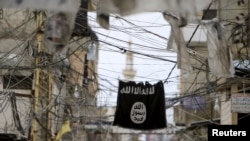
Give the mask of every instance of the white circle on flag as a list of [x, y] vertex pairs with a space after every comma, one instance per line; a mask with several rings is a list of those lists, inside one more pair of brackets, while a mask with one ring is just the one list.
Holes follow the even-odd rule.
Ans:
[[133, 123], [138, 124], [139, 124], [143, 123], [146, 119], [146, 107], [144, 103], [140, 102], [135, 102], [132, 107], [131, 109], [130, 116], [131, 119]]

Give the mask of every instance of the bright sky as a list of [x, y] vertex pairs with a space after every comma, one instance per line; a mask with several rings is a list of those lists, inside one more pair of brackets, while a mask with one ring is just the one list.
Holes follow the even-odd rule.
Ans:
[[[108, 30], [101, 28], [95, 21], [96, 13], [89, 13], [89, 22], [91, 26], [97, 33], [99, 40], [106, 42], [101, 44], [99, 50], [98, 73], [100, 77], [99, 82], [101, 90], [98, 95], [98, 105], [107, 106], [116, 106], [117, 91], [119, 79], [124, 79], [122, 72], [125, 67], [126, 58], [126, 54], [122, 52], [119, 48], [128, 49], [128, 43], [129, 39], [132, 43], [131, 47], [132, 51], [133, 51], [151, 56], [154, 55], [160, 58], [160, 59], [153, 58], [138, 54], [134, 54], [134, 64], [133, 66], [136, 71], [136, 75], [134, 81], [139, 82], [137, 81], [143, 82], [148, 81], [153, 84], [160, 80], [164, 81], [168, 76], [175, 63], [170, 62], [163, 59], [176, 61], [176, 53], [166, 50], [170, 29], [169, 24], [165, 21], [160, 13], [143, 13], [130, 16], [126, 17], [121, 17], [125, 19], [125, 20], [118, 18], [111, 18], [110, 21], [111, 28]], [[179, 92], [178, 88], [179, 74], [179, 69], [174, 69], [174, 70], [168, 80], [169, 82], [165, 84], [165, 96], [168, 97], [177, 96], [175, 95]], [[170, 113], [167, 113], [167, 118], [172, 118], [173, 114], [171, 110]], [[115, 47], [104, 43], [108, 43], [117, 46]]]

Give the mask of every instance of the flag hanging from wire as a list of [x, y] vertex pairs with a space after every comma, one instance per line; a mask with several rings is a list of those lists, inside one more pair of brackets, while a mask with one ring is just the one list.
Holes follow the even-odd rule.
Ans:
[[120, 80], [119, 83], [117, 102], [117, 106], [115, 114], [115, 118], [113, 124], [115, 126], [119, 126], [125, 128], [144, 130], [162, 129], [167, 127], [166, 122], [165, 106], [164, 89], [162, 81], [160, 81], [155, 84], [151, 84], [147, 82], [145, 83], [137, 83], [132, 81], [126, 82]]
[[68, 120], [64, 122], [61, 128], [56, 137], [55, 141], [60, 141], [61, 137], [66, 133], [71, 131], [70, 122], [69, 120]]

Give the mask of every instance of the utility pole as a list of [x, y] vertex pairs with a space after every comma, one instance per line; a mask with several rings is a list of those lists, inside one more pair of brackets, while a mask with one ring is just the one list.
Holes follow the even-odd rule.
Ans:
[[[31, 129], [31, 140], [34, 141], [51, 141], [51, 121], [48, 119], [51, 119], [51, 115], [49, 113], [50, 105], [52, 93], [51, 94], [52, 88], [51, 70], [49, 66], [49, 68], [44, 68], [47, 67], [49, 62], [50, 62], [50, 55], [48, 55], [45, 51], [43, 44], [43, 29], [44, 13], [40, 11], [37, 15], [38, 30], [37, 33], [37, 47], [36, 62], [35, 60], [36, 65], [34, 77], [34, 83], [33, 87], [34, 91], [33, 109], [34, 107], [33, 113], [33, 117]], [[38, 66], [42, 66], [43, 67], [38, 67]]]

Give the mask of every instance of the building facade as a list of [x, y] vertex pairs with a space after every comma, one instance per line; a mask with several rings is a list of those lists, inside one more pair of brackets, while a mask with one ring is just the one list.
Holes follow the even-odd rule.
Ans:
[[[248, 66], [247, 64], [249, 40], [248, 33], [248, 28], [249, 24], [248, 19], [249, 12], [248, 1], [237, 1], [219, 0], [214, 2], [211, 6], [198, 16], [203, 20], [205, 24], [184, 27], [182, 30], [185, 37], [193, 71], [188, 78], [183, 75], [182, 69], [181, 69], [180, 97], [190, 97], [188, 96], [196, 97], [196, 99], [190, 100], [193, 105], [198, 104], [204, 106], [202, 110], [194, 106], [188, 109], [187, 105], [185, 105], [185, 100], [181, 100], [180, 104], [174, 107], [174, 120], [176, 125], [185, 126], [187, 130], [181, 133], [186, 133], [190, 136], [194, 136], [196, 140], [207, 140], [207, 125], [212, 124], [231, 125], [244, 124], [248, 123], [248, 116], [244, 113], [232, 111], [232, 95], [239, 93], [247, 93], [248, 82], [247, 79]], [[211, 67], [209, 63], [211, 56], [210, 52], [215, 53], [215, 50], [209, 50], [211, 47], [211, 38], [210, 31], [211, 29], [208, 23], [215, 18], [224, 26], [223, 36], [227, 39], [222, 43], [220, 43], [220, 47], [218, 50], [223, 48], [223, 44], [227, 46], [227, 50], [232, 55], [228, 56], [222, 53], [217, 57], [217, 62], [221, 61], [227, 57], [231, 57], [231, 66], [233, 67], [234, 71], [231, 76], [224, 76], [213, 73], [214, 68], [218, 70], [220, 66]], [[201, 96], [205, 97], [205, 100], [198, 99], [196, 96]], [[220, 35], [213, 32], [214, 36]], [[214, 46], [217, 46], [214, 41]]]
[[[1, 108], [1, 115], [0, 113], [1, 125], [0, 130], [1, 134], [14, 134], [16, 138], [21, 139], [21, 138], [34, 140], [51, 140], [55, 139], [62, 126], [65, 121], [70, 120], [70, 126], [72, 130], [70, 137], [61, 137], [65, 140], [72, 138], [78, 139], [87, 138], [87, 134], [84, 130], [83, 125], [88, 121], [82, 120], [87, 118], [83, 115], [95, 115], [101, 111], [98, 108], [90, 109], [96, 106], [96, 94], [98, 90], [98, 82], [96, 77], [98, 60], [98, 47], [99, 45], [97, 36], [90, 27], [84, 27], [88, 29], [88, 33], [81, 35], [74, 34], [70, 40], [70, 44], [67, 45], [67, 50], [66, 54], [50, 54], [44, 40], [44, 27], [49, 14], [45, 11], [35, 11], [24, 9], [12, 9], [2, 8], [0, 14], [1, 54], [1, 83], [0, 88], [2, 100], [4, 105]], [[87, 15], [84, 16], [86, 22]]]

